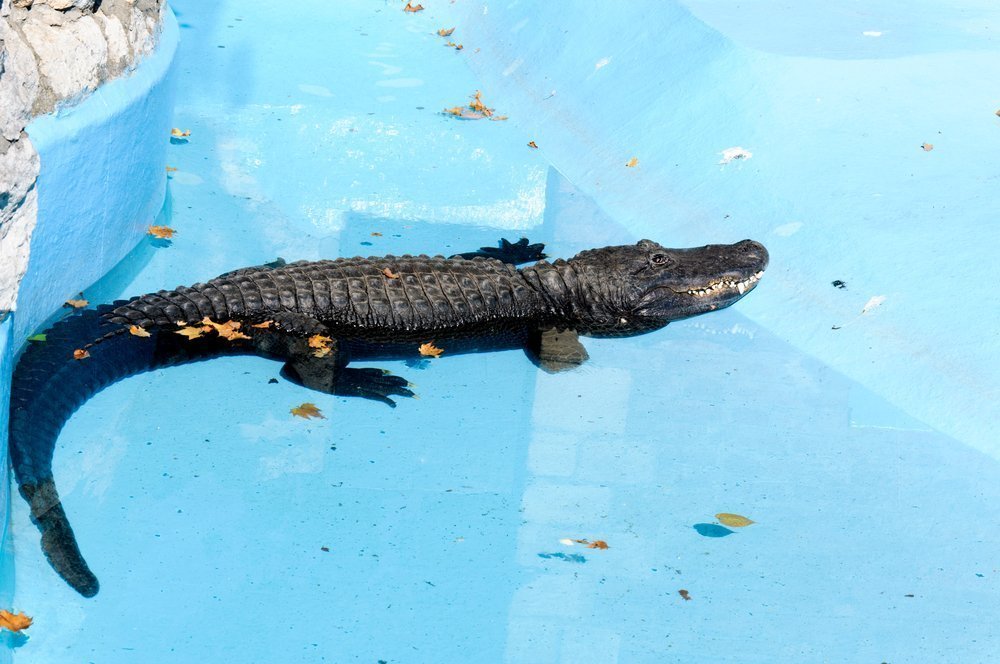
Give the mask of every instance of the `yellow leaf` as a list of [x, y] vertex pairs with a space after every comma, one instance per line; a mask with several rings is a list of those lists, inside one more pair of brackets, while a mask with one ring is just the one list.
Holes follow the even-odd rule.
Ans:
[[186, 337], [190, 340], [196, 339], [202, 336], [204, 332], [210, 329], [209, 327], [193, 327], [185, 326], [175, 332], [176, 333]]
[[168, 165], [167, 167], [166, 165], [166, 172], [168, 173], [172, 173], [177, 171], [178, 170], [176, 167], [172, 167]]
[[90, 303], [85, 299], [71, 299], [66, 301], [65, 305], [75, 308], [85, 308]]
[[638, 160], [636, 157], [632, 157], [626, 164], [626, 167], [635, 168], [638, 164]]
[[438, 35], [442, 37], [447, 37], [451, 35], [455, 30], [454, 26], [453, 28], [447, 29], [439, 29], [437, 32]]
[[745, 527], [755, 523], [755, 522], [741, 515], [729, 513], [719, 513], [714, 516], [724, 525], [731, 527]]
[[238, 331], [241, 326], [239, 322], [230, 320], [225, 323], [217, 323], [213, 321], [207, 316], [200, 323], [213, 329], [222, 337], [228, 340], [233, 341], [239, 339], [250, 339], [250, 337]]
[[140, 337], [149, 337], [151, 336], [149, 332], [143, 328], [137, 325], [130, 325], [129, 331], [132, 335]]
[[90, 357], [89, 351], [82, 349], [77, 349], [73, 351], [73, 355], [74, 359], [79, 360], [85, 359]]
[[18, 632], [32, 625], [32, 618], [22, 612], [15, 614], [5, 609], [0, 611], [0, 627], [14, 632]]
[[316, 418], [325, 419], [316, 405], [312, 403], [306, 402], [297, 407], [293, 407], [290, 411], [293, 416], [300, 417], [304, 419]]
[[527, 145], [532, 148], [537, 149], [538, 147], [538, 145], [534, 142], [536, 141], [530, 141]]
[[371, 232], [370, 235], [374, 237], [382, 237], [383, 234], [380, 232]]
[[149, 226], [147, 232], [148, 234], [160, 239], [168, 239], [172, 238], [176, 231], [168, 226]]
[[927, 143], [926, 142], [921, 145], [921, 148], [925, 151], [929, 152], [930, 151], [934, 148], [933, 144]]
[[258, 324], [252, 325], [250, 327], [261, 329], [268, 329], [274, 324], [274, 320], [268, 320]]
[[383, 275], [390, 279], [397, 279], [401, 276], [397, 273], [392, 272], [390, 268], [385, 267], [382, 272]]
[[178, 128], [173, 128], [170, 133], [172, 137], [177, 138], [188, 138], [191, 134], [191, 130], [182, 130]]
[[435, 347], [432, 340], [419, 346], [419, 353], [424, 356], [430, 356], [436, 358], [440, 356], [444, 352], [443, 349]]
[[585, 545], [588, 547], [586, 548], [605, 550], [609, 548], [608, 544], [602, 540], [598, 540], [590, 541], [586, 539], [573, 539], [572, 542]]
[[684, 600], [689, 601], [692, 599], [690, 595], [688, 590], [684, 589], [680, 589], [678, 592], [679, 594]]
[[326, 357], [333, 350], [332, 345], [333, 340], [329, 337], [317, 334], [309, 337], [308, 342], [309, 347], [316, 349], [313, 353], [313, 356], [320, 358]]
[[408, 1], [407, 4], [403, 9], [404, 12], [412, 12], [414, 13], [422, 10], [425, 8], [421, 4], [413, 5]]

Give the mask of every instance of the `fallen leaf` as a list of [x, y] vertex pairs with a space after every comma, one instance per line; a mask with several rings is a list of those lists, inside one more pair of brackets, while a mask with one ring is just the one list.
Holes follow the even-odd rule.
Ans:
[[461, 107], [457, 106], [451, 108], [445, 109], [445, 113], [461, 117], [465, 110]]
[[436, 358], [440, 356], [444, 352], [443, 349], [435, 347], [432, 340], [419, 346], [419, 353], [424, 356], [430, 356]]
[[47, 341], [47, 334], [41, 333], [32, 336], [28, 338], [28, 341], [33, 342], [43, 342]]
[[73, 308], [84, 308], [88, 306], [89, 302], [85, 299], [71, 299], [66, 301], [65, 300], [65, 305], [69, 306]]
[[452, 47], [456, 49], [454, 50], [461, 50], [464, 48], [462, 44], [450, 41], [445, 44], [446, 47]]
[[887, 298], [881, 295], [879, 296], [873, 296], [864, 306], [862, 310], [861, 315], [866, 314], [870, 311], [884, 303]]
[[689, 593], [686, 589], [680, 589], [678, 592], [679, 594], [684, 600], [689, 601], [692, 599]]
[[239, 322], [230, 320], [224, 323], [217, 323], [213, 321], [207, 316], [200, 323], [213, 329], [222, 337], [228, 340], [233, 341], [239, 339], [250, 339], [250, 337], [238, 331], [241, 326]]
[[596, 540], [589, 543], [587, 547], [592, 549], [607, 550], [609, 547], [605, 541], [601, 540]]
[[741, 515], [730, 513], [719, 513], [714, 516], [725, 526], [734, 527], [745, 527], [755, 523], [754, 521]]
[[74, 359], [79, 360], [85, 359], [90, 357], [90, 353], [86, 350], [82, 349], [77, 349], [73, 351], [73, 355]]
[[628, 167], [633, 168], [637, 166], [638, 164], [638, 159], [635, 157], [633, 157], [625, 164], [627, 168]]
[[295, 407], [291, 408], [290, 411], [293, 416], [300, 417], [304, 419], [316, 418], [325, 419], [316, 405], [312, 403], [307, 402]]
[[532, 148], [537, 149], [538, 147], [538, 145], [534, 142], [536, 141], [530, 141], [527, 145]]
[[170, 239], [177, 231], [167, 226], [149, 226], [147, 232], [148, 234], [160, 239]]
[[172, 137], [177, 138], [188, 138], [191, 134], [191, 130], [182, 130], [178, 128], [173, 128], [170, 133]]
[[447, 37], [451, 35], [455, 30], [454, 26], [453, 28], [447, 29], [439, 29], [437, 32], [438, 35], [442, 37]]
[[308, 342], [309, 347], [316, 349], [313, 353], [313, 357], [322, 358], [328, 356], [333, 350], [332, 346], [333, 340], [329, 337], [317, 334], [309, 337]]
[[403, 9], [404, 12], [410, 12], [414, 13], [422, 10], [425, 8], [421, 4], [413, 5], [408, 1], [407, 4]]
[[143, 328], [137, 325], [131, 325], [129, 329], [130, 334], [140, 337], [149, 337], [151, 336], [149, 332]]
[[926, 142], [921, 145], [921, 147], [924, 151], [928, 152], [934, 149], [934, 148], [933, 144], [927, 143]]
[[202, 336], [207, 331], [211, 329], [210, 327], [195, 327], [185, 326], [175, 332], [178, 334], [186, 337], [190, 340], [196, 339]]
[[382, 272], [387, 278], [392, 279], [396, 279], [400, 277], [400, 275], [392, 272], [390, 268], [385, 267]]
[[381, 237], [384, 235], [380, 232], [372, 232], [369, 234], [373, 237]]
[[31, 626], [33, 619], [22, 612], [15, 614], [5, 609], [0, 611], [0, 628], [6, 629], [13, 632], [18, 632]]
[[166, 165], [166, 172], [168, 173], [172, 173], [177, 171], [178, 170], [176, 167], [172, 167], [168, 165], [167, 167]]
[[268, 329], [274, 324], [274, 320], [268, 320], [258, 324], [251, 325], [251, 327], [259, 329]]

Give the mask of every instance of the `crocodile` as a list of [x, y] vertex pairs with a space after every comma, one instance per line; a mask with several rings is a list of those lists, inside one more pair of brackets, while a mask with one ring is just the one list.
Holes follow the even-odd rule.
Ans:
[[578, 367], [589, 358], [579, 336], [617, 337], [651, 332], [674, 321], [730, 306], [756, 286], [768, 263], [767, 249], [753, 240], [683, 249], [666, 248], [650, 240], [583, 251], [568, 260], [543, 261], [542, 246], [523, 240], [447, 258], [409, 255], [274, 263], [228, 272], [206, 282], [80, 310], [48, 328], [44, 342], [29, 343], [16, 364], [11, 391], [9, 446], [12, 466], [21, 496], [29, 503], [32, 520], [41, 532], [41, 547], [53, 569], [81, 595], [92, 598], [99, 591], [99, 582], [82, 556], [53, 480], [52, 459], [59, 432], [77, 408], [100, 390], [120, 379], [153, 369], [234, 354], [253, 354], [284, 362], [282, 377], [321, 393], [374, 399], [395, 407], [395, 398], [415, 396], [407, 380], [379, 369], [348, 367], [351, 359], [413, 358], [422, 344], [433, 342], [449, 354], [520, 348], [543, 370], [557, 373]]

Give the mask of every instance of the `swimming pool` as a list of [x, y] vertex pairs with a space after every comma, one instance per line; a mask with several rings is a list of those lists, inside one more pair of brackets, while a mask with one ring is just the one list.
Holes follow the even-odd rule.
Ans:
[[[579, 370], [551, 377], [515, 351], [382, 365], [415, 382], [419, 398], [396, 407], [310, 393], [279, 379], [277, 364], [254, 358], [229, 358], [145, 374], [113, 385], [88, 402], [63, 430], [54, 468], [78, 538], [103, 587], [96, 599], [79, 598], [46, 565], [22, 500], [11, 499], [17, 605], [37, 620], [14, 658], [30, 662], [285, 661], [794, 661], [986, 661], [996, 643], [999, 466], [984, 438], [956, 440], [894, 405], [893, 381], [857, 370], [864, 341], [897, 359], [908, 341], [855, 317], [870, 296], [884, 293], [911, 302], [917, 287], [881, 291], [883, 276], [863, 260], [841, 260], [830, 227], [797, 216], [818, 186], [803, 187], [779, 219], [761, 183], [775, 176], [766, 151], [751, 145], [752, 161], [711, 165], [712, 180], [680, 183], [663, 209], [691, 211], [691, 223], [654, 220], [646, 200], [627, 204], [670, 158], [693, 159], [694, 149], [641, 144], [635, 136], [651, 122], [623, 122], [621, 156], [603, 154], [604, 141], [578, 145], [574, 163], [564, 114], [516, 116], [529, 105], [514, 83], [489, 89], [474, 50], [494, 44], [545, 52], [522, 28], [487, 43], [489, 22], [478, 45], [457, 30], [460, 52], [434, 33], [444, 14], [401, 12], [399, 3], [304, 4], [309, 20], [284, 8], [175, 1], [182, 34], [176, 126], [193, 132], [189, 141], [170, 146], [169, 204], [161, 219], [179, 232], [169, 247], [147, 241], [87, 295], [96, 302], [202, 280], [227, 270], [272, 260], [394, 253], [456, 253], [524, 234], [556, 256], [645, 236], [676, 246], [756, 237], [772, 249], [772, 266], [757, 292], [735, 307], [637, 338], [587, 340], [591, 360]], [[825, 287], [799, 286], [800, 299], [827, 301], [849, 335], [848, 345], [792, 323], [799, 300], [786, 296], [807, 263]], [[556, 99], [586, 105], [589, 85], [628, 57], [616, 53], [604, 64], [594, 41], [578, 84], [551, 83]], [[440, 113], [482, 88], [485, 102], [512, 117], [509, 122], [461, 121]], [[726, 49], [741, 48], [671, 4], [675, 29]], [[287, 412], [303, 401], [315, 401], [328, 419], [304, 421]], [[746, 528], [720, 528], [716, 513], [741, 513], [757, 522]], [[540, 26], [555, 8], [488, 5], [491, 13], [537, 12]], [[729, 168], [763, 164], [756, 179], [733, 185]], [[751, 138], [779, 153], [796, 149], [760, 131]], [[982, 328], [982, 315], [960, 313], [965, 335]], [[969, 272], [964, 268], [926, 289], [932, 296]], [[713, 140], [721, 150], [744, 143], [734, 130]], [[950, 155], [920, 182], [932, 182], [960, 158]], [[901, 328], [917, 316], [912, 308], [887, 314]], [[575, 539], [604, 540], [607, 551], [562, 542]], [[605, 175], [593, 169], [595, 154], [617, 165]], [[874, 233], [889, 242], [908, 236], [890, 227]], [[453, 16], [467, 19], [481, 8], [470, 2]], [[990, 422], [986, 401], [971, 429]], [[845, 295], [825, 277], [848, 281]], [[853, 246], [876, 246], [871, 235]]]

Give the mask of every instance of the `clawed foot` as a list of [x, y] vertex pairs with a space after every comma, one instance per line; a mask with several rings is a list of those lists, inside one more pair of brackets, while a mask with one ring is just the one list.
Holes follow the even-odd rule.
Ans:
[[409, 388], [409, 384], [404, 378], [390, 374], [380, 369], [374, 368], [341, 368], [338, 373], [333, 393], [340, 396], [355, 396], [380, 401], [392, 407], [397, 405], [389, 396], [415, 397], [414, 392]]
[[515, 265], [544, 259], [547, 255], [543, 253], [544, 244], [540, 243], [530, 244], [528, 238], [522, 238], [513, 244], [506, 239], [500, 239], [500, 247], [483, 247], [477, 251], [458, 254], [452, 257], [459, 257], [469, 259], [481, 256], [498, 259], [503, 262]]

